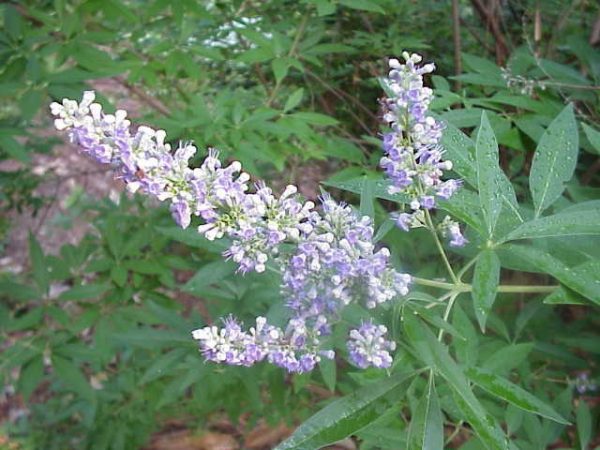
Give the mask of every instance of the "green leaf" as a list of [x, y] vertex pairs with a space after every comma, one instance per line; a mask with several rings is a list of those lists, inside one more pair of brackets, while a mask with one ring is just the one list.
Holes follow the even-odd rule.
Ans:
[[54, 355], [52, 358], [52, 366], [57, 376], [63, 383], [66, 389], [66, 390], [78, 393], [80, 395], [85, 398], [90, 399], [94, 397], [94, 392], [86, 377], [83, 374], [79, 367], [76, 366], [73, 362], [61, 357]]
[[278, 446], [275, 450], [313, 450], [331, 444], [359, 431], [378, 418], [380, 413], [377, 407], [379, 401], [394, 399], [400, 392], [405, 381], [414, 376], [415, 372], [401, 373], [379, 380], [359, 389], [347, 396], [337, 399], [318, 412], [298, 427], [292, 436]]
[[380, 13], [385, 15], [385, 10], [379, 5], [373, 1], [369, 0], [340, 0], [339, 3], [352, 9], [361, 10]]
[[549, 237], [585, 235], [600, 235], [600, 209], [592, 209], [571, 213], [561, 212], [557, 214], [540, 218], [524, 223], [504, 237], [500, 242], [505, 242], [520, 239], [533, 239]]
[[95, 71], [108, 74], [118, 74], [124, 71], [126, 67], [121, 67], [117, 62], [113, 60], [110, 54], [101, 50], [90, 44], [78, 43], [73, 47], [73, 51], [72, 55], [79, 65], [91, 71]]
[[491, 310], [496, 297], [496, 292], [499, 281], [500, 269], [500, 260], [494, 251], [490, 249], [485, 249], [479, 255], [475, 266], [473, 280], [472, 284], [473, 288], [472, 295], [474, 303], [475, 311], [481, 330], [485, 333], [485, 325], [488, 315]]
[[326, 358], [321, 358], [321, 360], [319, 363], [319, 367], [322, 378], [328, 388], [332, 392], [336, 391], [335, 390], [337, 373], [335, 360], [333, 360]]
[[580, 399], [576, 414], [577, 435], [578, 435], [579, 446], [581, 450], [586, 450], [591, 439], [592, 433], [592, 420], [589, 408], [584, 399]]
[[333, 181], [329, 180], [321, 183], [325, 185], [357, 194], [361, 194], [366, 184], [373, 185], [369, 188], [375, 197], [399, 203], [405, 203], [409, 202], [409, 198], [404, 194], [389, 194], [388, 189], [390, 182], [381, 178], [377, 179], [365, 179], [365, 177], [360, 177], [349, 180], [339, 181]]
[[126, 285], [128, 274], [128, 270], [121, 265], [116, 264], [111, 267], [111, 278], [117, 286], [122, 287]]
[[26, 148], [20, 143], [10, 135], [0, 135], [0, 149], [7, 153], [9, 157], [15, 159], [24, 163], [28, 163], [30, 160], [30, 156]]
[[569, 425], [571, 424], [551, 407], [519, 386], [491, 372], [473, 367], [466, 370], [466, 374], [474, 383], [493, 395], [526, 411], [536, 414], [554, 421], [561, 424]]
[[546, 304], [557, 304], [580, 305], [584, 305], [588, 304], [585, 298], [576, 293], [569, 289], [563, 286], [559, 286], [556, 290], [544, 298], [543, 303]]
[[315, 125], [320, 125], [325, 126], [334, 125], [338, 124], [338, 121], [332, 117], [323, 114], [312, 112], [298, 112], [289, 116], [299, 119], [304, 122]]
[[59, 298], [62, 300], [91, 300], [96, 299], [103, 295], [111, 287], [107, 284], [89, 284], [85, 285], [76, 286], [61, 294]]
[[500, 374], [505, 374], [525, 361], [533, 349], [535, 344], [529, 343], [520, 343], [506, 346], [495, 352], [487, 359], [482, 363], [482, 367], [493, 373]]
[[44, 376], [44, 369], [43, 356], [41, 355], [35, 357], [27, 363], [27, 365], [21, 368], [18, 385], [19, 391], [23, 396], [26, 401], [28, 401], [31, 395], [42, 380]]
[[20, 37], [22, 32], [23, 24], [22, 16], [16, 8], [9, 4], [3, 5], [4, 9], [4, 28], [9, 36], [14, 40], [16, 40]]
[[444, 448], [443, 417], [436, 391], [434, 383], [433, 376], [429, 378], [428, 388], [418, 406], [412, 417], [408, 433], [408, 450], [438, 450]]
[[0, 284], [0, 295], [8, 297], [14, 300], [35, 300], [39, 298], [40, 294], [34, 287], [9, 281], [2, 281]]
[[455, 402], [461, 411], [465, 420], [470, 424], [486, 448], [493, 450], [503, 450], [507, 448], [506, 439], [501, 429], [491, 414], [487, 412], [473, 393], [469, 384], [462, 370], [450, 356], [447, 349], [433, 334], [430, 330], [415, 318], [413, 314], [409, 313], [404, 316], [404, 328], [408, 338], [418, 356], [446, 379], [452, 391]]
[[40, 290], [44, 293], [48, 291], [50, 280], [50, 276], [47, 261], [45, 255], [44, 255], [40, 245], [34, 235], [30, 233], [29, 238], [29, 251], [30, 261], [32, 266], [34, 279]]
[[543, 251], [533, 247], [511, 244], [505, 244], [501, 248], [506, 251], [511, 258], [517, 258], [526, 262], [532, 268], [531, 272], [544, 272], [551, 275], [571, 289], [600, 305], [600, 279], [598, 275], [600, 272], [600, 260], [592, 260], [574, 267], [569, 267], [561, 261], [553, 256]]
[[311, 3], [315, 4], [317, 8], [317, 12], [319, 17], [329, 15], [334, 13], [336, 9], [336, 7], [335, 3], [333, 3], [327, 0], [311, 0]]
[[475, 146], [472, 140], [458, 128], [450, 124], [446, 123], [443, 133], [441, 143], [445, 150], [445, 158], [451, 161], [453, 165], [453, 171], [457, 172], [463, 179], [473, 187], [477, 187], [477, 169], [475, 151]]
[[177, 226], [172, 226], [166, 227], [158, 226], [154, 228], [160, 233], [172, 239], [183, 243], [192, 247], [201, 248], [214, 253], [220, 253], [227, 249], [228, 245], [225, 239], [222, 239], [214, 241], [209, 241], [193, 227], [185, 229]]
[[288, 58], [287, 57], [283, 58], [279, 58], [272, 61], [272, 67], [275, 77], [277, 84], [280, 84], [287, 75], [291, 64]]
[[23, 118], [26, 120], [31, 120], [40, 108], [41, 104], [43, 100], [43, 92], [39, 90], [33, 89], [29, 89], [19, 100], [19, 104]]
[[[446, 124], [442, 138], [442, 144], [446, 151], [445, 157], [453, 163], [453, 171], [457, 172], [464, 180], [474, 188], [478, 188], [478, 181], [477, 160], [474, 142], [465, 134], [462, 131], [450, 124]], [[518, 210], [518, 206], [515, 193], [512, 185], [502, 170], [498, 166], [496, 182], [503, 206], [514, 215], [518, 222], [524, 222]]]
[[297, 106], [299, 105], [302, 100], [304, 92], [304, 88], [299, 88], [291, 94], [291, 95], [286, 102], [284, 108], [283, 112], [287, 112], [293, 109]]
[[439, 208], [449, 213], [455, 218], [476, 230], [482, 235], [486, 233], [481, 210], [479, 198], [477, 194], [465, 187], [463, 187], [456, 192], [451, 198], [447, 200], [441, 199], [438, 204]]
[[476, 145], [477, 183], [479, 194], [480, 202], [484, 218], [488, 231], [488, 237], [492, 236], [496, 223], [502, 209], [502, 200], [500, 196], [499, 181], [501, 171], [499, 164], [498, 144], [494, 132], [484, 111], [481, 117], [481, 123], [477, 134]]
[[596, 153], [600, 154], [600, 132], [591, 127], [585, 123], [582, 123], [582, 127], [586, 136], [594, 149], [595, 149]]
[[175, 363], [182, 360], [190, 351], [186, 348], [175, 348], [170, 351], [165, 353], [156, 359], [145, 372], [141, 379], [139, 380], [139, 384], [142, 385], [166, 375], [173, 372], [173, 367]]
[[363, 185], [360, 196], [360, 212], [361, 216], [369, 216], [373, 221], [375, 212], [375, 205], [374, 200], [375, 196], [374, 187], [373, 183], [369, 182], [365, 176], [363, 180]]
[[42, 321], [44, 317], [44, 308], [40, 307], [36, 307], [23, 314], [18, 317], [13, 319], [8, 323], [6, 327], [6, 331], [17, 331], [32, 328], [38, 327]]
[[538, 145], [532, 161], [529, 184], [535, 208], [535, 214], [536, 218], [560, 197], [564, 189], [564, 183], [570, 180], [575, 169], [579, 144], [577, 126], [572, 105], [568, 105], [553, 121], [543, 134]]
[[390, 232], [394, 227], [394, 221], [389, 218], [383, 222], [377, 230], [373, 238], [373, 243], [377, 243], [378, 242], [386, 236], [388, 232]]
[[188, 292], [195, 294], [199, 294], [203, 293], [204, 288], [210, 285], [218, 282], [224, 279], [234, 273], [237, 267], [232, 261], [219, 260], [206, 264], [184, 285], [183, 289]]

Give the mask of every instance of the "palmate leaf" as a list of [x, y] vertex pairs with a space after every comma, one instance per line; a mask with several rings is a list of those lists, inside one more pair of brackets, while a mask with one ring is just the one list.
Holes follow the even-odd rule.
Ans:
[[483, 444], [490, 450], [503, 450], [507, 448], [507, 441], [501, 429], [491, 414], [487, 412], [473, 393], [466, 377], [461, 369], [451, 357], [442, 343], [438, 341], [430, 330], [412, 314], [405, 314], [404, 319], [405, 329], [408, 339], [418, 356], [445, 379], [451, 389], [455, 402], [461, 411], [466, 422], [470, 424]]
[[396, 374], [388, 378], [370, 384], [349, 395], [334, 401], [299, 426], [291, 437], [276, 447], [276, 450], [312, 450], [328, 445], [351, 435], [370, 424], [380, 416], [377, 406], [380, 400], [398, 398], [395, 393], [409, 379], [418, 372], [414, 371]]
[[[454, 171], [459, 174], [466, 183], [477, 189], [478, 187], [478, 166], [475, 145], [472, 139], [457, 128], [450, 124], [446, 123], [441, 143], [445, 151], [445, 159], [452, 161]], [[502, 170], [498, 167], [496, 172], [497, 174], [496, 183], [505, 213], [511, 213], [517, 222], [523, 222], [519, 209], [515, 193], [511, 183]]]
[[532, 162], [529, 183], [535, 209], [536, 218], [560, 197], [564, 189], [564, 183], [571, 179], [576, 165], [579, 142], [577, 127], [572, 105], [568, 105], [553, 121], [541, 137]]

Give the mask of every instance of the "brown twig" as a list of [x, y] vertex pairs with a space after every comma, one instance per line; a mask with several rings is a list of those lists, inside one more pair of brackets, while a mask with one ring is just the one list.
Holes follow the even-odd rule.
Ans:
[[460, 21], [460, 25], [466, 28], [467, 30], [475, 39], [488, 53], [493, 54], [494, 54], [494, 49], [488, 45], [482, 37], [472, 28], [468, 25], [468, 23], [461, 18]]
[[482, 0], [471, 0], [471, 3], [494, 37], [495, 41], [495, 52], [497, 64], [503, 66], [508, 55], [508, 50], [503, 33], [502, 33], [495, 13], [496, 7], [496, 2], [493, 1], [489, 12]]
[[157, 111], [164, 115], [170, 115], [170, 110], [159, 100], [153, 97], [148, 94], [143, 90], [134, 85], [130, 84], [128, 81], [121, 77], [115, 77], [114, 79], [120, 84], [132, 93], [138, 97], [144, 102]]
[[[461, 49], [460, 21], [460, 15], [459, 4], [458, 0], [452, 0], [452, 25], [453, 33], [454, 55], [454, 71], [456, 76], [459, 76], [462, 72]], [[455, 88], [458, 92], [461, 88], [461, 84], [460, 80], [455, 80]]]

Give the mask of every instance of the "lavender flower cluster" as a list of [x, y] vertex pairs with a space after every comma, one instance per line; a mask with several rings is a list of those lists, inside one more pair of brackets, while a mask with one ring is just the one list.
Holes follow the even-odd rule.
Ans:
[[[423, 75], [433, 72], [436, 68], [433, 63], [420, 65], [422, 59], [420, 55], [403, 52], [404, 64], [397, 59], [390, 59], [389, 63], [390, 71], [386, 84], [392, 96], [383, 101], [384, 119], [389, 125], [392, 131], [383, 135], [383, 147], [385, 156], [381, 158], [380, 164], [391, 182], [389, 193], [405, 193], [409, 198], [410, 212], [402, 212], [395, 215], [396, 223], [404, 231], [425, 225], [423, 210], [435, 209], [437, 198], [449, 199], [461, 185], [460, 180], [451, 179], [442, 181], [444, 171], [453, 169], [451, 161], [443, 160], [443, 149], [440, 143], [443, 129], [443, 125], [428, 113], [429, 105], [433, 98], [433, 91], [423, 85]], [[467, 242], [461, 234], [457, 223], [445, 221], [443, 232], [451, 237], [451, 245], [463, 245]]]
[[[328, 195], [323, 196], [321, 212], [316, 211], [314, 203], [301, 201], [295, 186], [288, 186], [278, 198], [263, 182], [256, 183], [252, 193], [249, 187], [250, 176], [242, 171], [239, 161], [223, 167], [216, 151], [211, 149], [199, 168], [190, 168], [189, 163], [197, 148], [188, 143], [182, 143], [173, 151], [166, 141], [166, 132], [141, 126], [133, 133], [125, 111], [119, 110], [113, 115], [103, 113], [92, 92], [85, 92], [81, 103], [66, 98], [61, 104], [52, 102], [51, 109], [57, 130], [67, 130], [72, 142], [98, 162], [112, 165], [131, 191], [139, 191], [170, 203], [170, 210], [176, 223], [183, 228], [190, 226], [193, 215], [202, 219], [197, 231], [210, 240], [228, 237], [232, 243], [223, 255], [237, 263], [241, 272], [263, 272], [270, 260], [282, 273], [281, 289], [290, 311], [290, 320], [284, 329], [268, 324], [263, 317], [256, 318], [256, 326], [244, 331], [240, 323], [232, 317], [225, 319], [223, 327], [209, 326], [192, 332], [205, 358], [214, 362], [248, 366], [266, 360], [291, 372], [311, 371], [322, 357], [333, 358], [333, 350], [323, 350], [322, 337], [329, 334], [343, 307], [361, 298], [368, 309], [407, 293], [411, 277], [393, 270], [389, 264], [389, 251], [384, 248], [377, 250], [372, 242], [373, 228], [370, 218], [357, 216], [349, 206], [337, 203]], [[390, 367], [393, 344], [384, 338], [384, 328], [362, 325], [348, 343], [351, 359], [360, 367]]]

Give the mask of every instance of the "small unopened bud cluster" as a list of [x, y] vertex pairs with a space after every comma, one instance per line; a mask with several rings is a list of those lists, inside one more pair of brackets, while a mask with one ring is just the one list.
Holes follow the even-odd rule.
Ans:
[[241, 272], [263, 272], [270, 263], [282, 272], [281, 292], [286, 299], [290, 318], [286, 327], [278, 329], [259, 316], [255, 326], [246, 332], [233, 316], [225, 320], [222, 328], [211, 326], [194, 331], [193, 335], [206, 359], [213, 362], [248, 366], [266, 360], [291, 372], [311, 371], [322, 356], [333, 358], [333, 351], [322, 349], [321, 337], [330, 333], [332, 322], [338, 319], [340, 310], [350, 303], [361, 301], [368, 309], [407, 293], [411, 277], [397, 272], [389, 266], [389, 252], [386, 248], [376, 249], [372, 242], [373, 228], [370, 218], [357, 216], [349, 206], [337, 203], [328, 195], [323, 196], [321, 213], [313, 203], [301, 201], [295, 186], [288, 186], [279, 197], [262, 182], [255, 183], [252, 193], [249, 186], [250, 176], [243, 172], [239, 161], [223, 167], [216, 150], [211, 149], [199, 168], [191, 168], [188, 163], [197, 151], [190, 143], [182, 143], [173, 151], [166, 141], [166, 132], [141, 126], [133, 133], [125, 111], [119, 110], [113, 115], [103, 113], [92, 92], [85, 92], [81, 103], [69, 99], [50, 105], [57, 129], [67, 131], [72, 141], [85, 153], [99, 162], [112, 165], [131, 191], [138, 191], [170, 203], [169, 208], [174, 219], [181, 228], [189, 227], [194, 216], [199, 217], [198, 232], [210, 240], [228, 237], [232, 243], [223, 255], [236, 262]]
[[438, 226], [440, 230], [442, 235], [449, 238], [449, 246], [460, 247], [464, 246], [468, 242], [461, 232], [459, 224], [448, 216], [445, 216], [444, 220]]
[[460, 180], [450, 179], [442, 182], [443, 172], [452, 169], [451, 161], [443, 160], [444, 151], [440, 143], [443, 129], [443, 125], [428, 113], [429, 105], [433, 98], [433, 91], [423, 85], [423, 75], [433, 72], [436, 66], [432, 63], [421, 65], [422, 57], [417, 54], [409, 54], [404, 51], [403, 56], [405, 63], [401, 63], [398, 59], [389, 59], [390, 72], [386, 82], [391, 96], [383, 101], [384, 119], [392, 130], [383, 136], [383, 148], [385, 155], [380, 162], [391, 182], [389, 189], [390, 194], [401, 193], [409, 197], [408, 205], [410, 210], [397, 216], [397, 225], [404, 230], [420, 225], [419, 211], [435, 209], [437, 199], [449, 199], [461, 185]]
[[531, 79], [518, 75], [513, 74], [511, 70], [507, 67], [503, 67], [501, 70], [501, 75], [506, 84], [508, 88], [517, 90], [523, 95], [532, 96], [536, 87], [542, 90], [546, 90], [546, 83], [542, 81]]

